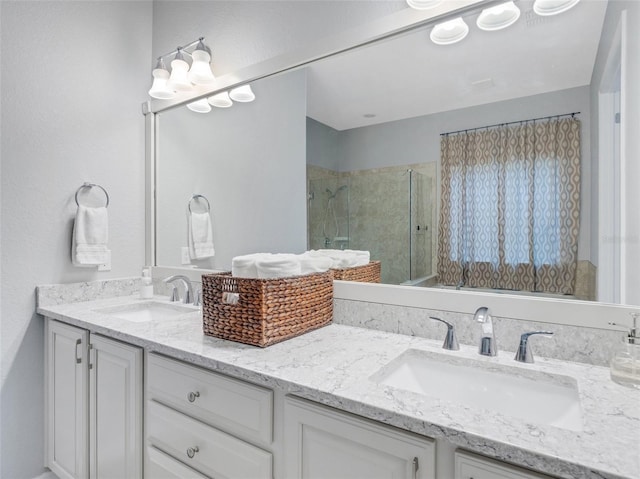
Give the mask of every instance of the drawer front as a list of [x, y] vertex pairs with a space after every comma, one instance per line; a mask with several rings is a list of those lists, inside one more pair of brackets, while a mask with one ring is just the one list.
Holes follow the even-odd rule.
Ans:
[[265, 451], [154, 401], [148, 401], [147, 406], [147, 440], [149, 445], [154, 446], [196, 470], [211, 477], [241, 479], [270, 479], [272, 475], [272, 454]]
[[455, 479], [554, 479], [549, 476], [544, 475], [494, 460], [470, 453], [461, 451], [455, 451]]
[[152, 446], [147, 448], [148, 461], [145, 470], [145, 479], [209, 479], [208, 477], [188, 467], [175, 459]]
[[147, 364], [147, 398], [163, 403], [225, 431], [263, 445], [271, 445], [273, 437], [273, 391], [213, 372], [150, 353]]

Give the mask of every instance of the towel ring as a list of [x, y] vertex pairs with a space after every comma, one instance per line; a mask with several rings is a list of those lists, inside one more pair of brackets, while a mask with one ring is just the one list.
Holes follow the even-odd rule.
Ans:
[[80, 206], [78, 199], [78, 195], [82, 189], [87, 188], [91, 188], [95, 187], [100, 188], [103, 192], [106, 198], [106, 202], [105, 207], [109, 206], [110, 199], [108, 194], [105, 188], [104, 189], [101, 185], [85, 182], [84, 184], [79, 187], [75, 194], [75, 201], [78, 206]]
[[202, 199], [206, 202], [207, 206], [207, 211], [205, 212], [210, 212], [211, 207], [209, 202], [207, 198], [203, 195], [199, 194], [193, 194], [191, 198], [188, 203], [188, 209], [190, 213], [194, 213], [193, 212], [191, 208], [191, 204], [193, 201], [201, 198]]

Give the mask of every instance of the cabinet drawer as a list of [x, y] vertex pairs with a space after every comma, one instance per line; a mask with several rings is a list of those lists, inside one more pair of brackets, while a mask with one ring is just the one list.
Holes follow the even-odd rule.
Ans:
[[253, 442], [268, 445], [272, 443], [273, 429], [273, 391], [177, 361], [149, 353], [147, 365], [147, 398], [156, 400], [223, 430]]
[[147, 448], [148, 461], [145, 470], [145, 475], [146, 479], [210, 479], [205, 476], [190, 468], [168, 455], [151, 446]]
[[552, 479], [552, 477], [534, 472], [498, 461], [474, 454], [462, 451], [455, 451], [455, 479]]
[[249, 479], [270, 479], [272, 475], [272, 455], [265, 451], [154, 401], [148, 401], [147, 406], [147, 440], [149, 444], [174, 457], [196, 470], [210, 476], [218, 478]]

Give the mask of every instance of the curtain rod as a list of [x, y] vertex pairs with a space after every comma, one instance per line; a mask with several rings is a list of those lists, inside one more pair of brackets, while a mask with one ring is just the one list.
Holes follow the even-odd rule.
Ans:
[[573, 112], [571, 113], [562, 114], [558, 115], [554, 115], [525, 120], [515, 121], [495, 124], [487, 126], [465, 129], [443, 133], [440, 133], [440, 136], [444, 136], [457, 133], [474, 131], [484, 129], [495, 128], [493, 127], [503, 126], [520, 123], [534, 122], [539, 120], [543, 120], [553, 118], [559, 118], [567, 116], [574, 117], [582, 112]]

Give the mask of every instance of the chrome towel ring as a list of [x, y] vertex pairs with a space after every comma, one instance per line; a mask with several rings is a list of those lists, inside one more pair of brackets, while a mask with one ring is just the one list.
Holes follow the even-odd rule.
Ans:
[[191, 203], [195, 200], [199, 199], [203, 199], [206, 202], [207, 206], [207, 211], [205, 212], [210, 212], [211, 207], [209, 202], [207, 198], [203, 195], [199, 194], [193, 194], [191, 198], [188, 203], [188, 209], [190, 213], [194, 213], [193, 212], [191, 208]]
[[110, 199], [108, 194], [106, 190], [101, 185], [85, 182], [84, 184], [79, 187], [75, 194], [75, 201], [78, 206], [80, 206], [78, 199], [78, 195], [82, 189], [87, 188], [91, 188], [95, 187], [100, 188], [103, 192], [106, 198], [106, 202], [105, 207], [109, 206]]

